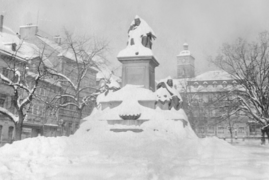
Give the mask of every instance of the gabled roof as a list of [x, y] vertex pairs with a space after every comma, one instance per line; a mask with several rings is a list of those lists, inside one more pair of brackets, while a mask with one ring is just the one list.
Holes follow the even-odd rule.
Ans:
[[192, 79], [190, 80], [193, 81], [205, 81], [222, 80], [231, 80], [233, 79], [231, 75], [225, 71], [221, 70], [215, 70], [213, 71], [209, 71], [199, 75]]
[[[30, 43], [23, 41], [16, 36], [8, 33], [2, 32], [0, 32], [0, 51], [5, 54], [11, 56], [17, 56], [15, 57], [21, 60], [27, 60], [35, 58], [39, 56], [39, 54], [38, 47], [31, 43]], [[17, 50], [13, 51], [11, 47], [15, 44]]]

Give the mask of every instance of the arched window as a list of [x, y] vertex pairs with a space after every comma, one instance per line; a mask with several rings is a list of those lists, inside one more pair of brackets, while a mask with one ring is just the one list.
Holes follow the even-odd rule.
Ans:
[[215, 80], [213, 83], [213, 87], [217, 87], [217, 82]]
[[223, 87], [227, 87], [227, 81], [223, 81], [223, 83], [222, 81]]
[[237, 86], [237, 82], [234, 80], [233, 82], [232, 80], [233, 87], [236, 87]]
[[203, 82], [204, 87], [207, 87], [208, 86], [208, 82], [204, 81], [206, 82]]

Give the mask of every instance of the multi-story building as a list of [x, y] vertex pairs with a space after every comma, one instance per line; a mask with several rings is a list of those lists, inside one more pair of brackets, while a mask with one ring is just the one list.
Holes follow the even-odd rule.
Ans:
[[[77, 65], [82, 66], [84, 63], [77, 62], [73, 53], [70, 49], [65, 47], [61, 44], [61, 40], [60, 36], [56, 36], [52, 37], [42, 31], [40, 31], [36, 25], [28, 25], [20, 27], [20, 38], [32, 43], [44, 50], [44, 55], [49, 58], [53, 65], [53, 68], [59, 72], [65, 75], [70, 78], [73, 82], [77, 83], [77, 76], [78, 72]], [[69, 135], [74, 133], [78, 129], [80, 122], [81, 118], [88, 116], [91, 112], [93, 108], [94, 104], [93, 103], [88, 105], [83, 108], [82, 112], [77, 109], [76, 106], [68, 105], [70, 106], [60, 108], [58, 112], [58, 119], [62, 127], [62, 131], [64, 135]], [[78, 98], [81, 99], [85, 96], [89, 95], [96, 91], [97, 85], [96, 81], [96, 76], [98, 72], [95, 68], [89, 67], [87, 72], [85, 76], [82, 80], [80, 84], [81, 88], [88, 87], [92, 88], [86, 88], [80, 93]], [[62, 90], [69, 94], [74, 95], [75, 93], [68, 83], [61, 83]], [[61, 99], [62, 103], [72, 101], [69, 97], [65, 97]]]
[[[3, 16], [0, 16], [0, 71], [6, 76], [12, 78], [7, 66], [11, 64], [16, 64], [21, 70], [23, 77], [29, 81], [31, 81], [37, 72], [38, 65], [41, 60], [48, 66], [55, 68], [56, 66], [58, 71], [66, 75], [72, 71], [75, 64], [75, 62], [61, 46], [61, 38], [58, 36], [51, 38], [47, 36], [41, 35], [43, 32], [38, 31], [38, 27], [34, 25], [20, 26], [20, 33], [14, 34], [5, 32], [3, 25]], [[83, 110], [81, 115], [75, 107], [71, 106], [61, 108], [57, 111], [46, 104], [40, 99], [46, 99], [54, 97], [56, 94], [60, 94], [68, 89], [68, 85], [64, 83], [59, 83], [52, 75], [52, 77], [41, 80], [36, 91], [36, 96], [39, 97], [34, 99], [29, 106], [26, 118], [23, 124], [23, 131], [22, 138], [33, 137], [40, 135], [50, 136], [63, 135], [69, 135], [74, 133], [79, 126], [80, 119], [90, 114], [93, 108], [94, 104], [87, 105]], [[0, 113], [0, 144], [11, 142], [14, 136], [14, 130], [15, 130], [13, 122]], [[13, 113], [15, 110], [12, 101], [13, 92], [11, 88], [1, 80], [0, 85], [0, 106], [10, 109]], [[93, 68], [89, 68], [87, 72], [86, 77], [81, 83], [92, 87], [82, 91], [80, 99], [85, 95], [96, 91], [96, 78], [97, 70]], [[62, 101], [68, 101], [68, 99], [63, 98]], [[76, 74], [74, 74], [69, 77], [71, 78]]]
[[178, 66], [178, 79], [174, 79], [174, 86], [179, 90], [184, 102], [183, 103], [183, 107], [187, 114], [190, 122], [194, 130], [199, 137], [212, 136], [216, 136], [222, 138], [230, 138], [232, 132], [232, 136], [236, 138], [242, 138], [259, 137], [260, 133], [259, 126], [253, 122], [250, 118], [240, 112], [233, 113], [236, 109], [238, 104], [235, 100], [234, 96], [229, 93], [232, 89], [239, 87], [236, 81], [226, 72], [219, 70], [213, 71], [209, 71], [197, 76], [194, 76], [194, 59], [187, 47], [184, 43], [184, 50], [177, 56]]
[[[3, 28], [0, 28], [2, 30], [0, 33], [0, 70], [2, 74], [10, 79], [16, 78], [10, 68], [16, 67], [21, 73], [22, 78], [30, 85], [35, 75], [36, 67], [34, 62], [40, 61], [40, 56], [36, 53], [37, 47], [33, 44], [22, 41], [17, 35], [13, 35], [5, 32]], [[22, 138], [33, 137], [37, 136], [39, 134], [47, 136], [56, 136], [58, 127], [57, 120], [57, 116], [50, 114], [43, 102], [37, 100], [33, 100], [29, 108], [29, 111], [25, 120], [23, 126]], [[13, 91], [11, 87], [7, 85], [5, 81], [1, 79], [0, 82], [0, 106], [3, 107], [16, 114], [16, 112], [13, 102]], [[0, 114], [0, 144], [12, 141], [14, 134], [14, 123], [8, 118], [2, 114]], [[58, 92], [61, 88], [58, 84], [52, 83], [52, 79], [45, 80], [41, 80], [35, 95], [40, 96], [46, 96], [46, 93], [51, 92]], [[46, 60], [45, 64], [50, 63], [49, 60]], [[21, 94], [22, 96], [25, 94]]]

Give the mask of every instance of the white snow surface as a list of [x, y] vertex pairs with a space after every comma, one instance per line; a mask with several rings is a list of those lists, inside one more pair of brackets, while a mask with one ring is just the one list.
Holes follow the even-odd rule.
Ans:
[[128, 84], [126, 85], [118, 91], [113, 92], [106, 94], [108, 95], [102, 94], [100, 94], [97, 98], [97, 104], [99, 104], [101, 102], [122, 101], [125, 100], [127, 101], [129, 101], [132, 99], [137, 99], [141, 101], [155, 101], [156, 99], [156, 97], [152, 91], [143, 87], [142, 85], [132, 85]]
[[[128, 32], [128, 43], [127, 47], [119, 52], [118, 57], [124, 57], [141, 56], [153, 56], [153, 53], [151, 49], [147, 48], [142, 45], [142, 35], [145, 36], [151, 32], [155, 37], [155, 34], [151, 27], [148, 25], [146, 21], [141, 18], [137, 16], [134, 19], [139, 18], [141, 22], [139, 26], [137, 26], [135, 30], [132, 30]], [[131, 41], [132, 38], [134, 42], [134, 45], [131, 45], [130, 41]], [[133, 20], [130, 26], [134, 25], [135, 21]]]
[[191, 54], [190, 50], [183, 50], [176, 56], [187, 56], [191, 55]]
[[209, 71], [199, 75], [192, 79], [192, 80], [196, 81], [194, 80], [201, 81], [205, 81], [220, 80], [231, 80], [233, 79], [230, 74], [225, 71], [221, 70], [215, 70], [213, 71]]
[[[38, 47], [31, 43], [28, 43], [19, 39], [16, 35], [8, 34], [10, 33], [0, 32], [0, 50], [4, 52], [12, 55], [16, 55], [17, 58], [22, 58], [25, 60], [31, 59], [35, 58], [39, 56], [39, 52]], [[16, 45], [17, 50], [16, 51], [12, 51], [12, 43], [16, 43], [17, 47]]]
[[[155, 93], [157, 97], [158, 100], [162, 102], [169, 101], [171, 100], [173, 96], [177, 96], [182, 102], [182, 98], [180, 94], [178, 89], [174, 86], [175, 83], [173, 79], [169, 76], [168, 77], [159, 81], [158, 80], [158, 84], [162, 82], [166, 84], [167, 89], [162, 87], [156, 90]], [[167, 82], [170, 78], [173, 82], [173, 86], [171, 88], [167, 83]], [[167, 91], [169, 90], [172, 94], [172, 95]]]
[[115, 108], [102, 110], [95, 109], [92, 113], [81, 126], [79, 130], [73, 136], [52, 138], [40, 137], [27, 139], [6, 145], [0, 149], [0, 179], [9, 180], [83, 180], [85, 179], [100, 180], [176, 180], [180, 179], [187, 180], [243, 180], [268, 179], [269, 175], [269, 160], [259, 155], [254, 155], [235, 147], [224, 141], [216, 138], [210, 138], [200, 139], [195, 135], [190, 126], [183, 126], [183, 122], [171, 120], [176, 116], [187, 118], [183, 110], [179, 111], [174, 110], [166, 111], [160, 109], [152, 110], [152, 118], [148, 121], [143, 123], [141, 127], [144, 131], [140, 133], [135, 133], [130, 131], [117, 133], [108, 130], [113, 126], [106, 123], [108, 122], [99, 120], [100, 114], [109, 114]]

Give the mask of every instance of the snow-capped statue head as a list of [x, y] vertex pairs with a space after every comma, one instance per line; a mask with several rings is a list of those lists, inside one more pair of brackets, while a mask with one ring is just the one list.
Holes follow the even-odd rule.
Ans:
[[151, 28], [143, 19], [138, 16], [135, 16], [135, 18], [132, 22], [128, 31], [128, 36], [127, 47], [118, 54], [118, 57], [120, 57], [127, 56], [125, 57], [132, 56], [138, 56], [153, 55], [152, 52], [152, 41], [156, 38], [155, 34]]

